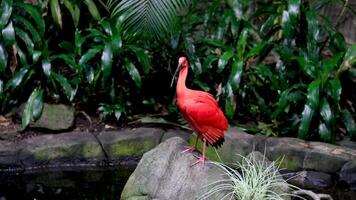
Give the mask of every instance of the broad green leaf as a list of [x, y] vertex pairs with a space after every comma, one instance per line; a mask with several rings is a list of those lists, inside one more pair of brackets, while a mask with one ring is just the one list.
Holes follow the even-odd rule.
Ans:
[[120, 120], [121, 115], [122, 113], [122, 111], [116, 110], [114, 113], [116, 119], [119, 120]]
[[247, 54], [245, 58], [246, 60], [252, 57], [254, 57], [260, 54], [262, 50], [266, 47], [267, 44], [264, 42], [259, 43], [257, 46], [256, 46], [251, 49]]
[[84, 2], [87, 6], [90, 13], [95, 20], [99, 20], [101, 19], [100, 14], [95, 4], [92, 0], [84, 0]]
[[241, 60], [237, 60], [232, 63], [232, 67], [228, 81], [229, 85], [230, 84], [233, 91], [234, 93], [239, 88], [240, 80], [241, 82], [241, 77], [243, 72], [243, 68], [244, 62]]
[[[37, 7], [33, 6], [32, 4], [24, 3], [19, 1], [15, 1], [14, 4], [19, 7], [22, 9], [20, 10], [27, 12], [35, 22], [37, 27], [38, 31], [43, 38], [46, 29], [45, 28], [44, 16], [43, 18]], [[15, 28], [15, 32], [17, 32], [16, 30]]]
[[29, 68], [25, 67], [21, 68], [18, 72], [17, 71], [14, 75], [7, 83], [5, 87], [5, 90], [12, 89], [13, 89], [19, 86], [22, 82], [24, 78], [24, 77], [29, 70]]
[[298, 135], [299, 138], [304, 139], [305, 139], [308, 133], [310, 124], [312, 120], [314, 114], [314, 110], [312, 109], [310, 105], [306, 104], [305, 103], [304, 109], [302, 113], [301, 122], [299, 126]]
[[32, 110], [33, 108], [33, 113], [32, 111], [34, 121], [38, 120], [40, 117], [42, 113], [44, 103], [43, 105], [43, 91], [41, 88], [34, 99], [33, 104]]
[[49, 1], [52, 17], [57, 26], [62, 29], [63, 25], [62, 18], [61, 9], [59, 4], [59, 0], [50, 0], [50, 3]]
[[237, 19], [242, 20], [244, 16], [244, 6], [243, 1], [239, 0], [233, 0], [231, 1], [232, 5], [230, 6], [232, 6], [234, 14]]
[[247, 43], [248, 31], [247, 29], [243, 29], [240, 35], [237, 45], [237, 54], [239, 57], [239, 59], [243, 59], [243, 55], [244, 56]]
[[17, 36], [19, 36], [19, 37], [25, 44], [27, 48], [29, 54], [32, 56], [34, 49], [34, 44], [32, 40], [28, 34], [26, 34], [28, 33], [19, 28], [15, 27], [15, 31]]
[[109, 21], [104, 20], [102, 21], [101, 21], [100, 25], [102, 26], [106, 34], [110, 36], [111, 38], [113, 35], [113, 31], [111, 25]]
[[308, 75], [313, 78], [315, 78], [316, 64], [307, 57], [307, 55], [302, 55], [304, 56], [299, 56], [296, 58], [298, 62], [300, 67], [306, 75]]
[[[27, 101], [22, 115], [22, 127], [23, 129], [27, 127], [29, 124], [32, 118], [33, 114], [33, 108], [35, 100], [39, 95], [40, 97], [41, 90], [40, 92], [39, 88], [35, 88], [37, 89], [34, 89]], [[37, 113], [39, 111], [36, 111], [36, 115]]]
[[234, 119], [233, 118], [235, 112], [236, 106], [236, 100], [231, 86], [228, 82], [224, 88], [225, 96], [226, 94], [225, 101], [225, 112], [226, 116], [230, 119]]
[[42, 52], [40, 51], [36, 51], [36, 49], [33, 53], [32, 57], [33, 61], [33, 63], [36, 63], [42, 55]]
[[1, 73], [4, 72], [7, 66], [8, 59], [8, 55], [5, 47], [0, 41], [0, 71]]
[[14, 44], [15, 44], [16, 40], [15, 39], [15, 34], [12, 22], [10, 22], [2, 31], [2, 35], [5, 45], [6, 46], [10, 46]]
[[4, 84], [2, 79], [0, 79], [0, 97], [4, 96], [3, 95], [4, 88]]
[[[27, 56], [21, 48], [16, 44], [17, 54], [18, 55], [20, 59], [20, 63], [24, 66], [27, 66], [28, 64], [27, 59], [26, 55]], [[35, 57], [34, 55], [33, 58]]]
[[131, 45], [129, 45], [128, 48], [129, 48], [135, 53], [138, 60], [142, 66], [144, 68], [142, 68], [144, 73], [147, 74], [148, 74], [150, 67], [150, 61], [149, 57], [144, 50], [138, 47]]
[[277, 17], [277, 15], [273, 14], [274, 15], [270, 15], [266, 21], [261, 25], [260, 32], [261, 34], [265, 35], [270, 31], [274, 24]]
[[72, 88], [72, 87], [69, 82], [63, 75], [52, 72], [51, 75], [61, 86], [63, 88], [64, 92], [67, 97], [69, 101], [73, 101], [74, 98], [76, 93], [76, 90]]
[[125, 66], [130, 75], [130, 76], [135, 83], [138, 88], [141, 88], [142, 84], [141, 76], [140, 76], [139, 72], [136, 68], [134, 64], [130, 61], [126, 59], [125, 62]]
[[33, 40], [36, 45], [37, 46], [41, 47], [42, 45], [42, 37], [38, 31], [29, 20], [19, 15], [15, 15], [14, 18], [15, 22], [21, 27], [25, 28], [26, 29], [31, 33], [32, 37]]
[[356, 125], [351, 113], [346, 109], [342, 111], [342, 115], [343, 121], [347, 131], [352, 139], [355, 140], [356, 138]]
[[[272, 114], [272, 119], [276, 119], [282, 111], [284, 111], [291, 103], [291, 99], [294, 99], [292, 90], [298, 89], [303, 86], [299, 84], [296, 84], [291, 87], [287, 89], [282, 92], [281, 93], [278, 101], [276, 105], [277, 107]], [[297, 96], [302, 96], [300, 95], [299, 95]]]
[[343, 55], [340, 53], [335, 55], [330, 59], [323, 59], [322, 62], [323, 72], [325, 75], [327, 79], [328, 77], [330, 72], [337, 67]]
[[339, 102], [342, 90], [341, 84], [340, 80], [336, 77], [335, 78], [329, 81], [328, 82], [327, 88], [327, 92], [333, 99], [335, 103], [337, 103]]
[[192, 56], [191, 55], [190, 60], [191, 67], [193, 71], [195, 76], [200, 75], [202, 72], [202, 68], [201, 63], [198, 57], [194, 56]]
[[95, 73], [94, 69], [89, 65], [85, 63], [83, 65], [82, 63], [86, 76], [87, 80], [89, 84], [93, 84], [94, 83]]
[[111, 74], [112, 69], [113, 57], [112, 47], [110, 43], [106, 44], [102, 53], [101, 60], [101, 68], [103, 75], [103, 77], [104, 81], [108, 79]]
[[337, 54], [341, 52], [345, 52], [347, 47], [346, 44], [345, 38], [344, 38], [343, 34], [339, 32], [335, 32], [330, 38], [329, 47], [333, 54]]
[[79, 23], [80, 15], [80, 10], [78, 6], [79, 5], [74, 4], [74, 6], [70, 0], [64, 0], [63, 2], [65, 6], [68, 10], [70, 13], [75, 27], [77, 27]]
[[356, 65], [356, 44], [352, 44], [354, 45], [351, 45], [345, 54], [343, 64], [345, 68], [349, 68]]
[[326, 98], [322, 98], [320, 106], [320, 114], [324, 120], [327, 125], [330, 126], [333, 119], [332, 112], [332, 111], [328, 102]]
[[202, 72], [206, 72], [208, 69], [212, 68], [212, 63], [216, 61], [217, 59], [218, 58], [213, 55], [208, 55], [205, 59], [202, 66]]
[[313, 52], [314, 54], [316, 50], [316, 46], [319, 39], [320, 30], [319, 29], [319, 22], [316, 16], [316, 12], [312, 10], [306, 12], [306, 18], [308, 25], [308, 33], [307, 38], [308, 42], [307, 44], [308, 52]]
[[292, 22], [290, 16], [290, 15], [287, 11], [283, 11], [282, 16], [282, 32], [284, 37], [287, 38], [291, 38], [292, 32], [292, 27], [293, 29]]
[[223, 71], [225, 67], [229, 61], [232, 57], [233, 56], [233, 52], [231, 51], [227, 51], [223, 53], [223, 55], [219, 58], [218, 65], [218, 72], [219, 72]]
[[82, 55], [79, 61], [79, 64], [82, 65], [86, 63], [93, 58], [101, 51], [102, 51], [102, 49], [96, 48], [91, 48], [93, 49], [89, 49], [84, 55]]
[[332, 133], [330, 129], [326, 124], [323, 123], [319, 124], [319, 128], [318, 126], [320, 136], [323, 140], [328, 142], [332, 141]]
[[0, 10], [0, 30], [7, 24], [10, 18], [12, 11], [13, 7], [12, 3], [14, 2], [11, 0], [2, 0]]
[[122, 46], [122, 39], [120, 34], [115, 31], [113, 35], [112, 37], [111, 35], [111, 43], [113, 51], [114, 56], [115, 55], [118, 55]]
[[312, 109], [315, 110], [317, 109], [319, 105], [319, 101], [320, 85], [320, 81], [316, 80], [309, 84], [308, 89], [307, 100], [307, 104], [309, 104]]
[[46, 59], [47, 60], [43, 60], [42, 63], [42, 67], [44, 74], [48, 77], [52, 76], [51, 75], [51, 63], [50, 61]]
[[[293, 18], [297, 18], [297, 16], [298, 16], [300, 12], [300, 8], [301, 0], [288, 0], [288, 11], [289, 15], [295, 17]], [[297, 19], [292, 19], [295, 20]]]

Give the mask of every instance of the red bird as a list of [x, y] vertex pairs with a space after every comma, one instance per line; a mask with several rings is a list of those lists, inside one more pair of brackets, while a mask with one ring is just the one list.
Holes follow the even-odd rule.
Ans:
[[[203, 150], [202, 155], [193, 165], [200, 163], [204, 164], [206, 157], [205, 153], [206, 145], [211, 145], [215, 147], [219, 147], [224, 141], [224, 133], [228, 127], [228, 123], [226, 118], [221, 110], [218, 105], [216, 101], [211, 94], [203, 91], [194, 90], [187, 88], [185, 84], [188, 72], [189, 66], [188, 61], [186, 57], [180, 57], [178, 67], [176, 71], [174, 76], [180, 71], [176, 87], [177, 103], [180, 110], [183, 116], [192, 128], [197, 135], [197, 139], [194, 146], [193, 146], [182, 152], [191, 152], [195, 150], [197, 145], [198, 137], [203, 141]], [[174, 78], [173, 77], [172, 84], [173, 85]]]

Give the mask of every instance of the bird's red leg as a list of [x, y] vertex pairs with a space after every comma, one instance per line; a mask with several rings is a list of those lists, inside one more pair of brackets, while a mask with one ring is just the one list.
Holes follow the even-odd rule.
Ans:
[[196, 149], [197, 149], [198, 138], [197, 136], [196, 141], [194, 146], [191, 146], [182, 151], [181, 153], [192, 152]]
[[197, 165], [195, 164], [202, 163], [204, 165], [206, 158], [206, 140], [204, 137], [203, 142], [204, 142], [203, 145], [203, 150], [201, 158], [200, 156], [199, 158], [196, 162], [191, 165], [192, 166]]

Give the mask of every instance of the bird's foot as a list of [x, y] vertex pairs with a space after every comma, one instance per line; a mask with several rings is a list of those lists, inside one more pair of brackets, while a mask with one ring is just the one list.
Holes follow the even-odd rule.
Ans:
[[206, 156], [202, 155], [204, 156], [198, 157], [199, 158], [196, 162], [191, 165], [191, 167], [199, 163], [200, 163], [204, 166], [206, 158]]
[[180, 153], [193, 152], [194, 152], [196, 148], [195, 146], [189, 146], [191, 147], [186, 147], [185, 150], [184, 150]]

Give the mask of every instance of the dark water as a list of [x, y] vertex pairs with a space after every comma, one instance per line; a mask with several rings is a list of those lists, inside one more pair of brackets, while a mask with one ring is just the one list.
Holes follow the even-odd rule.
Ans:
[[0, 174], [0, 200], [119, 200], [123, 188], [128, 178], [133, 171], [132, 169], [123, 168], [119, 169], [100, 169], [72, 170], [39, 172], [10, 174]]

